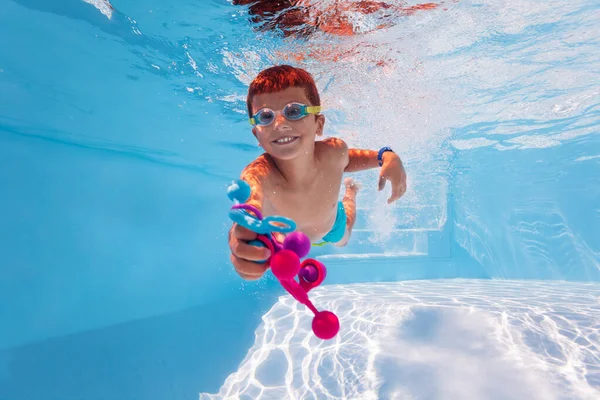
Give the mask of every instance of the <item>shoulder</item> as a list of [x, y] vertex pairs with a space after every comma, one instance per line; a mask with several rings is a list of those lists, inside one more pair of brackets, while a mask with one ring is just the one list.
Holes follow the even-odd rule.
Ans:
[[332, 137], [316, 142], [316, 145], [319, 149], [319, 153], [323, 155], [327, 159], [333, 161], [337, 164], [339, 162], [344, 168], [348, 163], [349, 159], [348, 152], [349, 151], [347, 143], [341, 139]]
[[265, 153], [255, 159], [244, 168], [240, 174], [240, 178], [247, 181], [252, 181], [263, 184], [269, 181], [272, 174], [273, 168], [272, 163], [269, 159]]
[[321, 143], [329, 148], [333, 149], [342, 150], [347, 150], [348, 148], [346, 142], [341, 139], [333, 137], [330, 137], [319, 142]]

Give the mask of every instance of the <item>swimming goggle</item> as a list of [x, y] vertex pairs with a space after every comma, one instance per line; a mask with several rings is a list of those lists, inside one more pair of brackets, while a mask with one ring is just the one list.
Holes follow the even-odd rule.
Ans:
[[[309, 106], [299, 103], [289, 103], [283, 110], [283, 114], [286, 119], [292, 121], [300, 120], [309, 114], [318, 114], [321, 110], [321, 106]], [[261, 126], [267, 126], [274, 122], [276, 114], [276, 112], [268, 108], [262, 108], [253, 117], [249, 119], [250, 124], [254, 126], [258, 125]]]

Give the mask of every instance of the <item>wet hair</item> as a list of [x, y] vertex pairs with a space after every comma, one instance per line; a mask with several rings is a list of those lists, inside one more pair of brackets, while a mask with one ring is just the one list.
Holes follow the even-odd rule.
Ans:
[[252, 101], [254, 96], [267, 93], [275, 93], [291, 87], [298, 87], [304, 89], [306, 95], [309, 101], [312, 106], [320, 105], [320, 97], [314, 80], [311, 74], [302, 69], [287, 65], [277, 65], [261, 71], [251, 83], [249, 87], [247, 98], [247, 107], [249, 116], [252, 116]]

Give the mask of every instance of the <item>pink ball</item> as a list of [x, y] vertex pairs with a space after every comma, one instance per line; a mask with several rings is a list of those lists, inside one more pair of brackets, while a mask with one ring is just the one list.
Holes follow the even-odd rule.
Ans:
[[295, 231], [286, 236], [283, 245], [284, 249], [290, 250], [297, 254], [301, 258], [305, 257], [309, 253], [311, 246], [310, 240], [303, 232]]
[[333, 338], [338, 333], [340, 326], [339, 320], [335, 314], [331, 312], [327, 311], [322, 311], [317, 313], [313, 319], [312, 324], [312, 328], [314, 333], [317, 337], [321, 339], [326, 340]]
[[298, 274], [300, 267], [300, 260], [298, 256], [293, 252], [285, 249], [278, 252], [271, 257], [270, 263], [271, 269], [273, 273], [278, 279], [283, 280], [289, 280], [294, 278]]

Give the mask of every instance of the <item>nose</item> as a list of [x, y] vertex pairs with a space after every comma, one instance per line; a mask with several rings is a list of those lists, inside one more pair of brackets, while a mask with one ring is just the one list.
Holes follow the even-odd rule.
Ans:
[[277, 113], [275, 117], [274, 124], [275, 129], [280, 129], [288, 126], [287, 124], [287, 120], [283, 115], [282, 113]]

